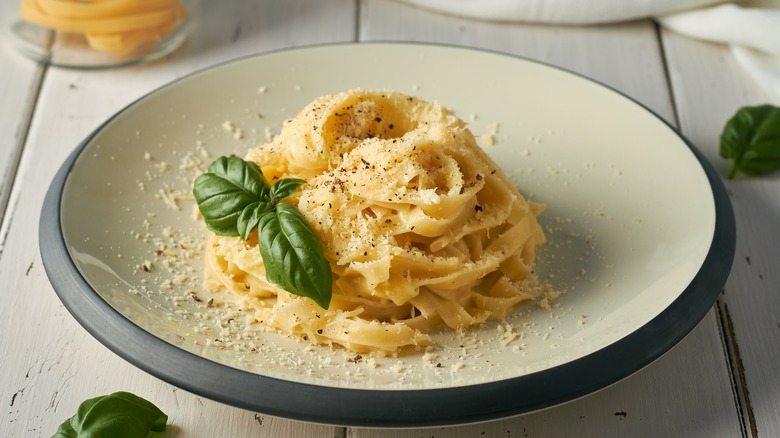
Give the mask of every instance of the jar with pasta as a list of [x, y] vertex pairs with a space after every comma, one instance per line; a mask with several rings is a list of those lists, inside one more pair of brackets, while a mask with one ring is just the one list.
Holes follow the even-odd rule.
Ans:
[[186, 37], [193, 13], [191, 1], [178, 0], [19, 0], [19, 20], [11, 24], [11, 33], [18, 49], [27, 56], [40, 62], [58, 66], [76, 68], [108, 68], [140, 63], [157, 59], [170, 53], [181, 45]]

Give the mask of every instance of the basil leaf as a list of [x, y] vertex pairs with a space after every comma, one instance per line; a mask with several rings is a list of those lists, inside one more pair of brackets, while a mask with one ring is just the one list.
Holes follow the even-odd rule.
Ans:
[[300, 178], [283, 178], [269, 188], [257, 163], [248, 162], [236, 157], [220, 157], [209, 166], [208, 172], [197, 177], [192, 191], [208, 229], [218, 235], [229, 236], [239, 236], [246, 241], [254, 230], [258, 229], [260, 251], [266, 270], [266, 277], [268, 281], [296, 295], [312, 298], [321, 307], [328, 308], [332, 294], [332, 272], [314, 232], [298, 209], [291, 204], [278, 202], [292, 194], [306, 182]]
[[247, 161], [235, 156], [228, 157], [222, 156], [209, 165], [208, 172], [221, 176], [226, 179], [231, 181], [237, 186], [259, 199], [267, 199], [270, 188], [265, 180], [261, 170], [255, 162]]
[[306, 180], [295, 178], [286, 178], [278, 180], [274, 183], [270, 190], [270, 194], [271, 202], [274, 204], [288, 197], [298, 190], [298, 188], [306, 183]]
[[268, 281], [294, 294], [311, 298], [321, 307], [325, 309], [329, 307], [332, 294], [332, 274], [330, 266], [312, 229], [299, 210], [289, 203], [278, 203], [274, 211], [267, 213], [261, 217], [258, 227], [259, 233], [259, 248], [265, 267]]
[[118, 392], [111, 394], [93, 398], [82, 402], [74, 416], [62, 423], [53, 438], [90, 437], [102, 437], [107, 436], [121, 438], [146, 438], [150, 431], [164, 431], [168, 418], [162, 411], [149, 401], [128, 392]]
[[218, 235], [231, 236], [239, 236], [239, 232], [237, 224], [239, 215], [249, 205], [256, 202], [264, 202], [268, 201], [270, 190], [257, 163], [245, 161], [237, 157], [220, 157], [209, 166], [208, 172], [197, 177], [194, 184], [193, 193], [208, 229]]
[[237, 221], [237, 229], [241, 238], [247, 240], [251, 232], [257, 229], [261, 217], [274, 209], [274, 205], [267, 202], [254, 202], [243, 209], [240, 214]]
[[762, 105], [758, 106], [741, 108], [725, 125], [720, 138], [720, 154], [723, 158], [735, 160], [728, 176], [729, 180], [740, 172], [750, 175], [760, 175], [780, 169], [780, 108], [770, 105]]

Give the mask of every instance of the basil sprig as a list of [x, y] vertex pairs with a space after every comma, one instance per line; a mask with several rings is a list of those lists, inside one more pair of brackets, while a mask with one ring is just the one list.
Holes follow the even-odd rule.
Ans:
[[328, 309], [332, 294], [332, 271], [314, 232], [299, 210], [295, 206], [281, 201], [294, 193], [306, 182], [302, 179], [292, 178], [280, 179], [269, 187], [258, 165], [236, 157], [220, 157], [210, 165], [207, 172], [197, 177], [194, 184], [193, 193], [208, 229], [218, 235], [227, 236], [239, 236], [246, 241], [254, 230], [258, 230], [258, 246], [266, 271], [266, 277], [268, 281], [291, 293], [313, 299], [321, 308]]
[[168, 419], [167, 415], [149, 401], [128, 392], [117, 392], [107, 395], [101, 396], [86, 400], [80, 404], [76, 414], [61, 424], [52, 438], [101, 437], [134, 438], [146, 438], [150, 431], [160, 432], [165, 430]]
[[720, 154], [723, 158], [735, 160], [727, 178], [732, 179], [740, 172], [750, 175], [758, 175], [768, 173], [780, 169], [780, 108], [770, 105], [762, 105], [758, 106], [741, 108], [725, 125], [720, 138]]

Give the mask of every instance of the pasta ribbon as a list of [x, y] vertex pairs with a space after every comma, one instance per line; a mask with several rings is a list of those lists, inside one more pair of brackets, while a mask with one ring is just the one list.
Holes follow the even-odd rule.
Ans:
[[431, 341], [429, 330], [441, 325], [458, 330], [504, 317], [519, 303], [535, 299], [545, 290], [533, 274], [536, 247], [546, 240], [537, 218], [545, 206], [526, 201], [509, 179], [481, 148], [463, 122], [442, 106], [400, 93], [356, 90], [316, 99], [285, 125], [277, 139], [250, 151], [245, 158], [258, 164], [269, 181], [293, 176], [309, 181], [290, 201], [298, 207], [317, 235], [333, 271], [333, 301], [326, 311], [308, 299], [288, 294], [265, 281], [264, 267], [255, 243], [235, 237], [211, 236], [207, 249], [208, 276], [244, 300], [255, 313], [255, 319], [280, 331], [306, 338], [313, 343], [338, 345], [355, 352], [384, 355], [427, 346]]

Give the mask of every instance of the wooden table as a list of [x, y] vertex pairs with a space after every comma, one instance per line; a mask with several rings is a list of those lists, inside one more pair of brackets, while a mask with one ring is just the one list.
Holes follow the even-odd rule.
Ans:
[[[103, 121], [136, 98], [161, 85], [193, 71], [244, 55], [319, 43], [375, 41], [424, 41], [482, 48], [524, 56], [569, 69], [609, 85], [638, 100], [682, 131], [725, 176], [729, 164], [718, 157], [718, 139], [723, 124], [740, 106], [765, 102], [767, 98], [735, 63], [727, 47], [692, 40], [661, 29], [649, 20], [589, 27], [479, 22], [428, 12], [391, 0], [202, 1], [196, 30], [182, 48], [165, 59], [141, 66], [107, 71], [80, 71], [40, 66], [18, 54], [5, 36], [0, 41], [0, 347], [2, 353], [0, 437], [50, 436], [64, 419], [72, 415], [83, 399], [124, 389], [153, 401], [171, 416], [166, 437], [316, 436], [366, 438], [437, 436], [562, 437], [674, 436], [697, 437], [780, 436], [780, 290], [780, 175], [725, 181], [735, 210], [738, 236], [736, 257], [731, 275], [716, 305], [690, 335], [659, 360], [627, 379], [597, 393], [551, 409], [514, 418], [468, 426], [414, 430], [355, 429], [307, 424], [241, 410], [184, 392], [133, 367], [92, 338], [64, 309], [45, 276], [37, 240], [41, 204], [52, 175], [77, 144]], [[0, 7], [3, 27], [16, 15], [15, 1], [5, 1]]]

